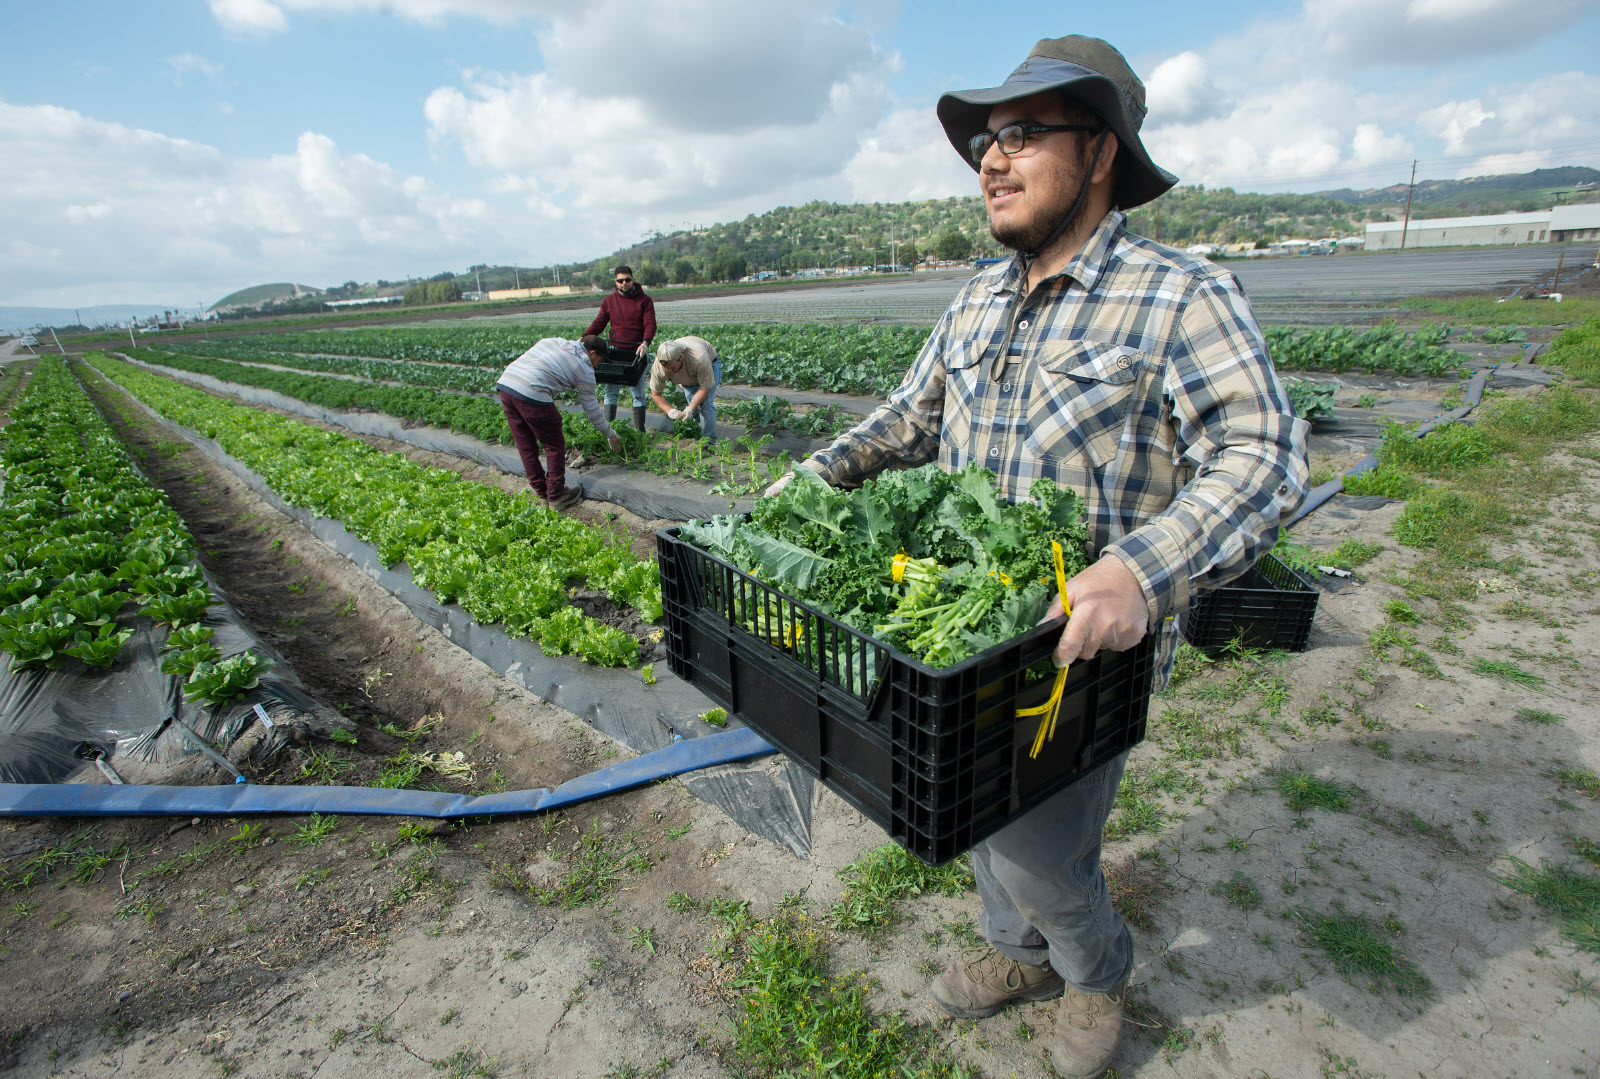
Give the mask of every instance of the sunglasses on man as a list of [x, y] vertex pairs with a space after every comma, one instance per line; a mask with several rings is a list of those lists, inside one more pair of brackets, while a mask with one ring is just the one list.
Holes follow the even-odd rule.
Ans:
[[615, 279], [615, 283], [619, 285], [632, 283], [634, 279], [631, 277], [619, 277]]
[[998, 131], [984, 131], [972, 136], [968, 143], [968, 150], [971, 160], [980, 165], [990, 146], [998, 142], [1003, 153], [1009, 156], [1019, 153], [1030, 136], [1041, 133], [1077, 131], [1097, 133], [1105, 129], [1100, 124], [1088, 124], [1044, 125], [1028, 122], [1018, 122], [1002, 126]]

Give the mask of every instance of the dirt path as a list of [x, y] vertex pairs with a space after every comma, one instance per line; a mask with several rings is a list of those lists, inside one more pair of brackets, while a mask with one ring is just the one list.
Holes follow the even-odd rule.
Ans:
[[[1600, 765], [1596, 675], [1600, 452], [1592, 441], [1550, 459], [1549, 496], [1493, 545], [1494, 565], [1464, 593], [1429, 592], [1430, 563], [1389, 536], [1400, 506], [1319, 511], [1296, 534], [1318, 548], [1354, 539], [1386, 548], [1319, 606], [1311, 650], [1298, 656], [1208, 659], [1186, 651], [1174, 688], [1153, 702], [1149, 738], [1134, 754], [1106, 846], [1112, 894], [1135, 928], [1134, 1025], [1117, 1062], [1118, 1076], [1600, 1075], [1600, 963], [1570, 945], [1530, 900], [1500, 883], [1518, 856], [1532, 866], [1600, 848], [1600, 789], [1583, 785]], [[112, 859], [72, 858], [44, 882], [0, 896], [0, 967], [8, 993], [0, 1062], [20, 1075], [245, 1076], [720, 1076], [734, 1008], [715, 917], [671, 898], [748, 900], [761, 918], [801, 891], [819, 926], [842, 887], [836, 872], [885, 837], [827, 793], [815, 807], [813, 855], [803, 862], [743, 832], [669, 782], [551, 817], [452, 828], [347, 818], [318, 842], [305, 818], [268, 820], [252, 835], [235, 822], [105, 821], [84, 842]], [[401, 751], [464, 751], [476, 787], [548, 785], [627, 752], [489, 673], [199, 455], [109, 412], [198, 536], [205, 563], [323, 699], [359, 718], [359, 745], [303, 751], [279, 765], [286, 776], [349, 766], [340, 781], [369, 782]], [[947, 1021], [931, 1012], [923, 987], [970, 936], [977, 901], [972, 896], [907, 900], [898, 926], [879, 940], [828, 933], [837, 966], [870, 972], [876, 1011], [903, 1010], [984, 1075], [1046, 1076], [1051, 1005], [1028, 1005], [973, 1024]], [[0, 822], [1, 873], [81, 830], [82, 822]], [[1350, 943], [1387, 959], [1376, 972], [1347, 964]], [[414, 743], [376, 728], [405, 729], [438, 715]], [[1418, 617], [1397, 623], [1398, 600]]]

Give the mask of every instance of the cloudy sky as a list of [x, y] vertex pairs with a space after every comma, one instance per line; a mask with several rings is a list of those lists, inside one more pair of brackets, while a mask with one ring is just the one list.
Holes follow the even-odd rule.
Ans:
[[594, 258], [653, 231], [725, 220], [808, 199], [896, 201], [974, 192], [974, 179], [941, 138], [932, 111], [941, 90], [997, 84], [1040, 36], [1101, 35], [1120, 47], [1150, 88], [1146, 140], [1156, 160], [1188, 182], [1269, 191], [1404, 183], [1416, 157], [1421, 178], [1449, 178], [1562, 164], [1600, 165], [1600, 0], [1304, 0], [1299, 6], [1243, 0], [1132, 5], [798, 0], [243, 0], [85, 0], [76, 3], [8, 5], [6, 54], [0, 75], [0, 306], [210, 302], [239, 287], [284, 279], [313, 285], [423, 275], [480, 262], [534, 264]]

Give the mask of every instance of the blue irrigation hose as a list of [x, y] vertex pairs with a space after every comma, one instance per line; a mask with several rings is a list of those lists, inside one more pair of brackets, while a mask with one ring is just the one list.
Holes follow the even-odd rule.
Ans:
[[738, 728], [672, 743], [660, 749], [570, 780], [555, 789], [536, 789], [477, 796], [413, 790], [356, 787], [237, 784], [195, 787], [179, 786], [76, 784], [0, 784], [0, 817], [91, 816], [242, 816], [260, 814], [324, 814], [409, 816], [444, 819], [518, 815], [554, 809], [621, 792], [691, 771], [774, 753], [774, 748], [749, 728]]

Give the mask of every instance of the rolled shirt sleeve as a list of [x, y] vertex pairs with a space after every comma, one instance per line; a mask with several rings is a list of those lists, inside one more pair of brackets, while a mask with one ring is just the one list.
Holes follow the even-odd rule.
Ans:
[[1298, 507], [1308, 489], [1307, 422], [1297, 417], [1272, 366], [1266, 344], [1241, 292], [1229, 279], [1204, 281], [1181, 316], [1173, 352], [1169, 355], [1164, 390], [1171, 403], [1181, 454], [1195, 471], [1169, 507], [1104, 548], [1102, 553], [1120, 559], [1140, 582], [1153, 624], [1188, 607], [1196, 589], [1222, 584], [1243, 572], [1274, 545], [1281, 522]]

